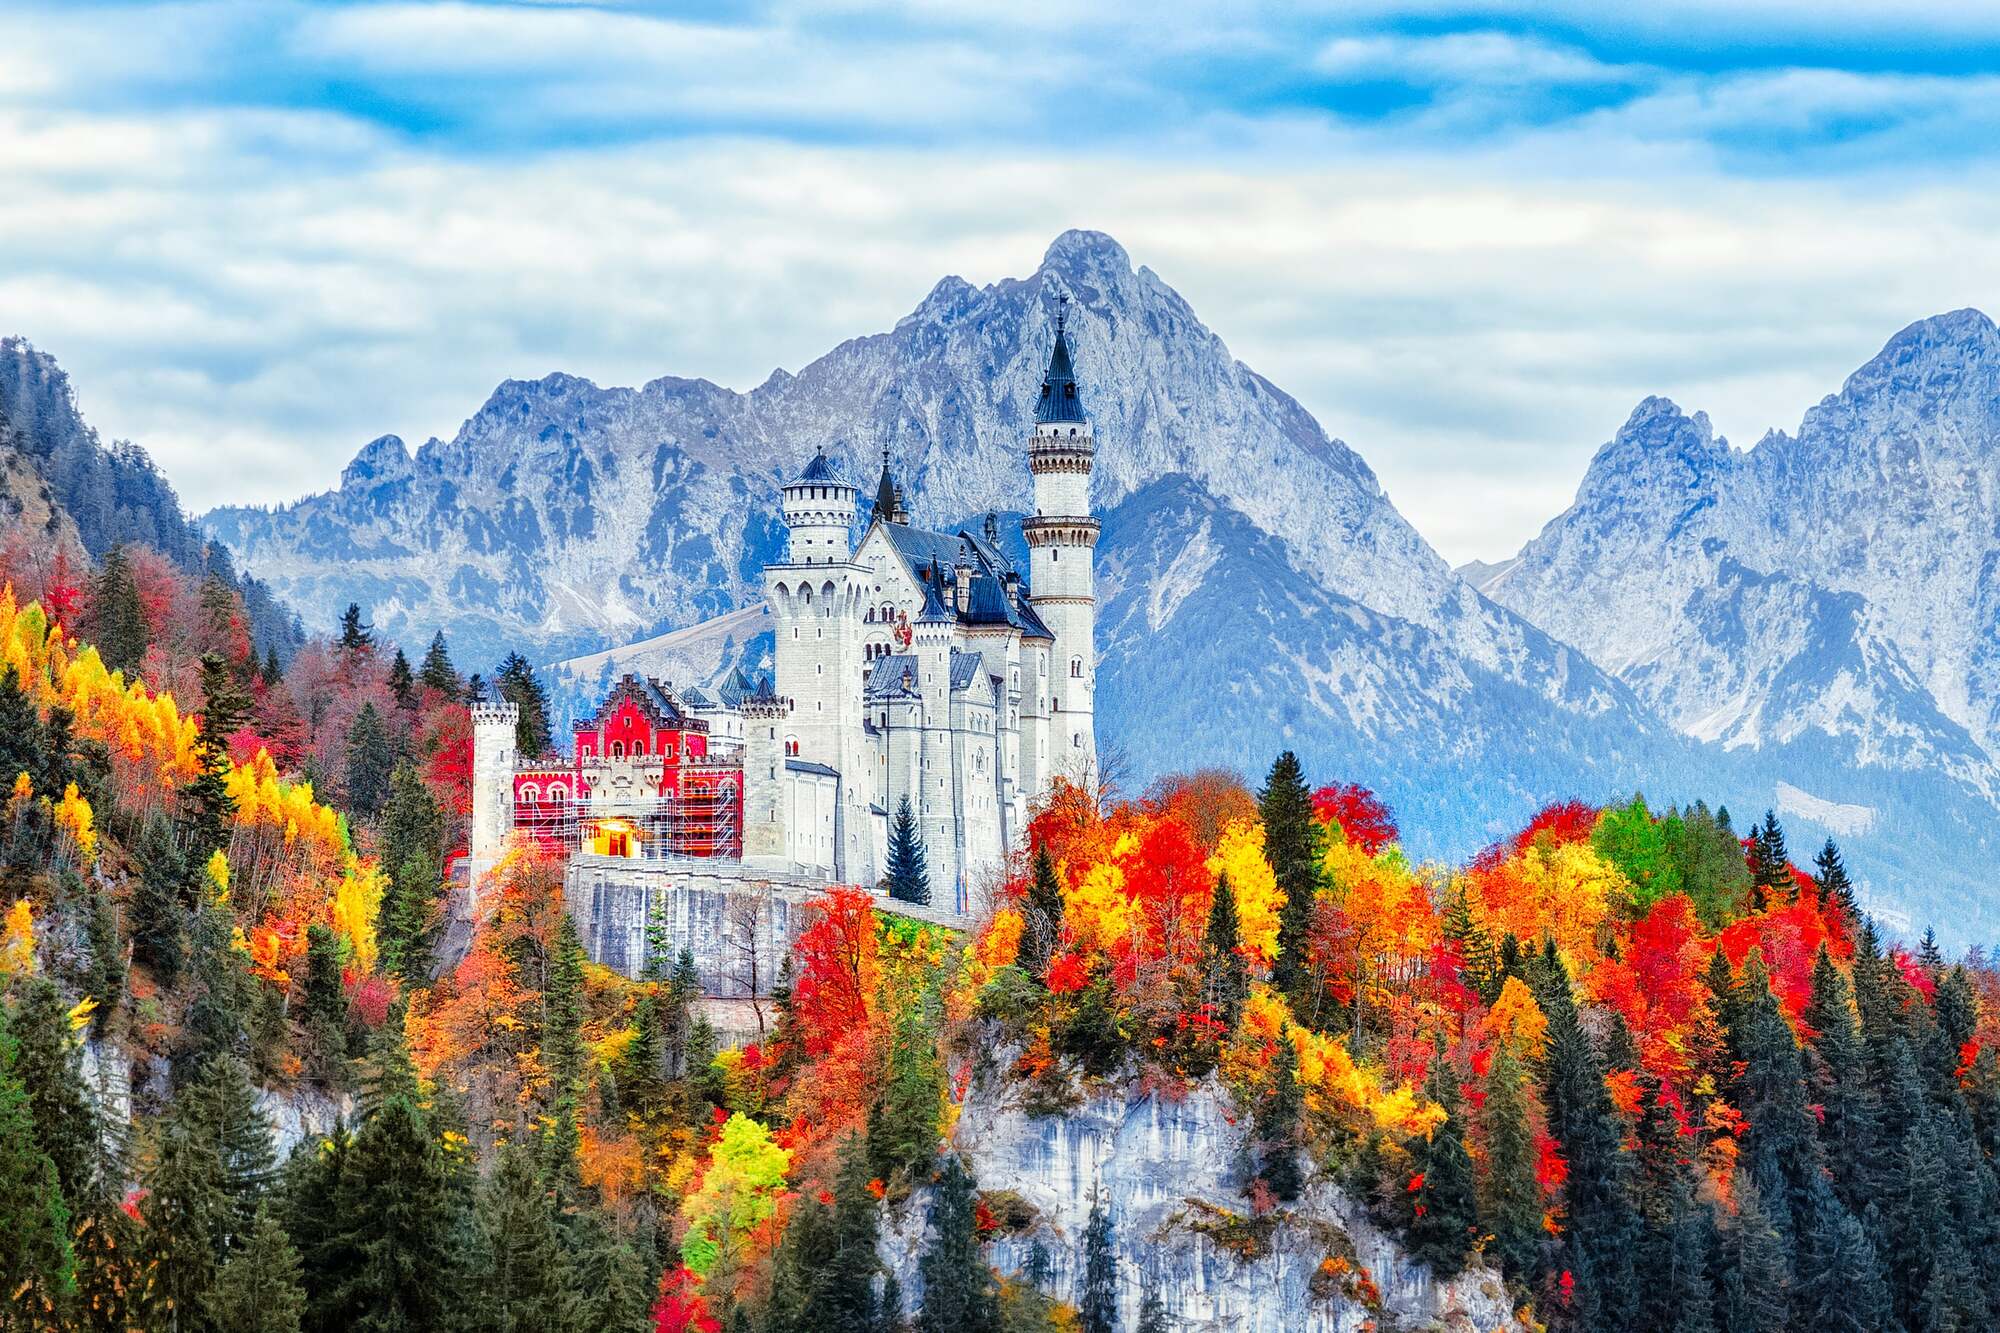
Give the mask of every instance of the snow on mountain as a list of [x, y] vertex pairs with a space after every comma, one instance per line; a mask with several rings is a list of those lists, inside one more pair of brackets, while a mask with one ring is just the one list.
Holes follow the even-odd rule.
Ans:
[[[610, 390], [564, 374], [503, 384], [451, 442], [429, 441], [412, 455], [392, 436], [367, 445], [334, 490], [275, 510], [226, 508], [207, 515], [207, 527], [322, 625], [353, 600], [389, 635], [419, 645], [442, 625], [468, 667], [518, 645], [564, 663], [558, 675], [581, 697], [613, 666], [697, 679], [756, 651], [748, 637], [714, 653], [662, 645], [610, 651], [756, 602], [760, 566], [781, 549], [776, 488], [820, 447], [869, 482], [887, 449], [920, 522], [952, 527], [1027, 507], [1031, 490], [1021, 447], [1048, 350], [1057, 295], [1070, 296], [1073, 345], [1099, 444], [1094, 501], [1103, 515], [1103, 737], [1131, 754], [1135, 782], [1168, 767], [1225, 760], [1255, 775], [1287, 744], [1327, 775], [1375, 782], [1445, 819], [1425, 849], [1461, 853], [1554, 795], [1613, 795], [1637, 786], [1669, 737], [1624, 686], [1460, 580], [1387, 500], [1369, 467], [1287, 395], [1241, 364], [1168, 285], [1104, 235], [1073, 230], [1057, 238], [1034, 275], [981, 287], [947, 277], [892, 331], [850, 340], [794, 375], [780, 372], [747, 394], [681, 378]], [[1474, 795], [1444, 793], [1447, 774], [1477, 781]], [[1409, 775], [1436, 769], [1429, 788]]]
[[[1841, 795], [1865, 786], [1908, 808], [1905, 818], [1964, 831], [1967, 852], [1993, 842], [2000, 788], [2000, 331], [1979, 311], [1962, 310], [1912, 324], [1808, 414], [1796, 436], [1774, 431], [1747, 453], [1714, 436], [1707, 419], [1659, 398], [1646, 399], [1592, 461], [1572, 506], [1479, 584], [1484, 593], [1592, 657], [1690, 737], [1757, 754], [1756, 765], [1814, 796], [1794, 807], [1823, 826], [1853, 825], [1865, 806], [1878, 829], [1890, 823], [1878, 806]], [[1882, 772], [1939, 780], [1920, 806], [1883, 785]]]

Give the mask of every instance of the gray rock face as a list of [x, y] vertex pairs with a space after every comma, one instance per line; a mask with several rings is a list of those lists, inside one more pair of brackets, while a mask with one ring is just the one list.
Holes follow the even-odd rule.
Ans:
[[[1100, 1190], [1114, 1227], [1122, 1327], [1134, 1326], [1145, 1289], [1158, 1289], [1173, 1328], [1198, 1333], [1356, 1333], [1361, 1329], [1495, 1330], [1508, 1325], [1513, 1310], [1497, 1275], [1479, 1266], [1441, 1284], [1365, 1219], [1357, 1203], [1323, 1181], [1273, 1220], [1252, 1221], [1240, 1186], [1243, 1136], [1225, 1093], [1209, 1081], [1178, 1102], [1147, 1095], [1100, 1097], [1060, 1117], [1030, 1117], [1006, 1097], [1004, 1088], [984, 1078], [975, 1081], [959, 1119], [954, 1149], [962, 1154], [982, 1191], [1013, 1193], [1034, 1212], [1032, 1227], [996, 1238], [990, 1255], [1003, 1272], [1019, 1271], [1038, 1242], [1050, 1260], [1050, 1291], [1073, 1302], [1081, 1285], [1083, 1237], [1095, 1190]], [[930, 1199], [921, 1191], [888, 1218], [882, 1251], [912, 1307], [921, 1294], [919, 1262]], [[1379, 1302], [1365, 1296], [1363, 1274], [1379, 1291]]]

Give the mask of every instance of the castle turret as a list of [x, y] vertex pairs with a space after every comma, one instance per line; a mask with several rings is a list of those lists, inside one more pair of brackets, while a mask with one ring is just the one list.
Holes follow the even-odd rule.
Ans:
[[948, 603], [947, 571], [934, 564], [922, 576], [924, 603], [913, 626], [913, 649], [924, 720], [919, 743], [921, 791], [915, 805], [935, 901], [952, 903], [959, 874], [960, 793], [951, 732], [953, 614]]
[[768, 679], [740, 701], [744, 733], [744, 773], [743, 860], [750, 865], [784, 869], [792, 862], [787, 825], [787, 780], [783, 739], [792, 703], [774, 693]]
[[520, 709], [513, 702], [475, 702], [470, 709], [473, 728], [473, 781], [469, 855], [471, 863], [471, 884], [476, 897], [479, 876], [492, 867], [501, 856], [514, 825], [514, 781], [517, 759], [517, 727]]
[[791, 701], [788, 725], [779, 727], [785, 757], [829, 768], [839, 784], [832, 836], [835, 877], [854, 882], [873, 882], [873, 850], [864, 839], [876, 784], [872, 754], [865, 737], [862, 695], [864, 665], [864, 614], [873, 601], [871, 572], [853, 562], [851, 535], [857, 492], [822, 451], [810, 461], [798, 479], [783, 487], [783, 510], [790, 537], [788, 560], [765, 568], [765, 589], [775, 623], [775, 694]]
[[845, 564], [851, 556], [851, 533], [855, 515], [856, 491], [839, 473], [822, 448], [809, 463], [799, 478], [783, 487], [783, 513], [790, 537], [789, 553], [792, 564]]
[[1093, 427], [1085, 414], [1067, 340], [1066, 309], [1058, 314], [1055, 344], [1041, 390], [1028, 450], [1036, 513], [1023, 521], [1023, 534], [1031, 552], [1031, 606], [1053, 636], [1050, 773], [1089, 785], [1096, 781], [1094, 714], [1095, 647], [1094, 549], [1101, 524], [1090, 512], [1089, 487], [1094, 457]]

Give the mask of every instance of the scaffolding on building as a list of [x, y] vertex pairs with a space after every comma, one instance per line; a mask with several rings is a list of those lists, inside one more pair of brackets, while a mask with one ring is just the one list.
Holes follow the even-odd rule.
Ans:
[[680, 767], [680, 790], [654, 796], [618, 796], [517, 802], [513, 827], [552, 853], [564, 856], [580, 853], [625, 859], [710, 858], [741, 859], [742, 848], [741, 768], [733, 763], [683, 763]]

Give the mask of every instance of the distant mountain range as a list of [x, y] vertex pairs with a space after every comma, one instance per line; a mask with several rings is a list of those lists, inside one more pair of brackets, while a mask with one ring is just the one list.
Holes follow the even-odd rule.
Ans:
[[793, 375], [781, 371], [747, 394], [684, 378], [608, 390], [566, 374], [502, 384], [450, 442], [371, 441], [331, 491], [276, 508], [223, 507], [200, 522], [319, 629], [357, 600], [381, 631], [415, 649], [442, 627], [469, 668], [517, 647], [552, 665], [559, 698], [578, 708], [626, 668], [699, 682], [769, 657], [757, 572], [783, 548], [776, 488], [821, 446], [865, 482], [888, 450], [921, 522], [950, 528], [1020, 511], [1029, 496], [1021, 444], [1058, 294], [1069, 295], [1081, 376], [1099, 440], [1101, 734], [1126, 761], [1128, 787], [1175, 768], [1223, 762], [1256, 779], [1278, 749], [1295, 748], [1318, 777], [1365, 782], [1393, 801], [1415, 853], [1460, 858], [1555, 798], [1727, 801], [1741, 824], [1770, 805], [1785, 814], [1800, 860], [1829, 832], [1841, 838], [1880, 910], [1900, 929], [1932, 920], [1961, 942], [1993, 933], [1983, 892], [2000, 814], [1994, 755], [2000, 661], [1994, 328], [1971, 311], [1914, 326], [1788, 435], [1739, 454], [1669, 403], [1649, 399], [1597, 457], [1573, 506], [1513, 560], [1452, 571], [1391, 505], [1365, 463], [1287, 395], [1234, 358], [1180, 296], [1101, 233], [1066, 232], [1030, 277], [979, 287], [949, 277], [891, 331], [851, 340]]

